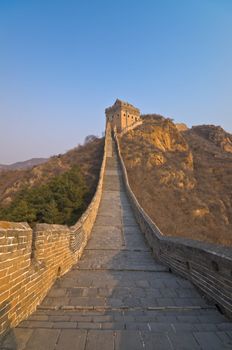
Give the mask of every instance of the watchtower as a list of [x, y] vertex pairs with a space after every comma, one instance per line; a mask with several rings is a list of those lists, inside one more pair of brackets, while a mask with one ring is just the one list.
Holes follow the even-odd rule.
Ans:
[[106, 119], [108, 121], [111, 123], [112, 128], [116, 127], [117, 131], [117, 132], [121, 132], [124, 128], [128, 127], [140, 120], [140, 110], [132, 105], [126, 102], [117, 99], [114, 104], [114, 105], [110, 107], [105, 109]]

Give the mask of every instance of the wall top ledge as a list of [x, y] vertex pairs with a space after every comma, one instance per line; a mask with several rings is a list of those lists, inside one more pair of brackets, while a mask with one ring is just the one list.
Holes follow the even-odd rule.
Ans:
[[0, 221], [0, 231], [15, 230], [31, 230], [31, 228], [27, 222], [12, 222], [4, 221]]
[[55, 230], [60, 231], [69, 230], [69, 227], [66, 225], [51, 224], [43, 223], [37, 223], [35, 227], [35, 231], [51, 231]]
[[184, 246], [191, 249], [204, 251], [206, 253], [220, 257], [224, 259], [228, 259], [232, 261], [232, 248], [226, 246], [213, 244], [195, 240], [179, 237], [162, 236], [161, 241], [162, 241], [168, 244], [172, 245], [174, 245]]
[[200, 251], [204, 251], [205, 253], [213, 255], [220, 258], [230, 260], [232, 263], [232, 247], [225, 246], [201, 241], [197, 240], [190, 239], [182, 237], [173, 237], [164, 235], [159, 229], [156, 225], [151, 219], [145, 212], [138, 202], [130, 187], [130, 190], [135, 200], [138, 207], [144, 218], [149, 224], [154, 235], [158, 238], [161, 243], [169, 244], [176, 248], [177, 244], [180, 248], [183, 247], [190, 249]]

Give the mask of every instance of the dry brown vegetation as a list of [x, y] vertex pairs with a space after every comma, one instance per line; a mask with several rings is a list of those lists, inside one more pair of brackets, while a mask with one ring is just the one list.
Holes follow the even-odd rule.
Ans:
[[78, 165], [82, 175], [84, 176], [85, 181], [88, 185], [89, 194], [89, 198], [91, 198], [97, 185], [99, 172], [102, 160], [104, 144], [104, 139], [92, 137], [90, 141], [73, 149], [62, 155], [54, 156], [50, 158], [47, 162], [27, 170], [9, 170], [0, 172], [0, 205], [5, 206], [9, 205], [18, 193], [25, 188], [31, 188], [46, 184], [49, 181], [55, 176], [62, 174], [71, 169], [72, 166]]
[[209, 125], [200, 126], [180, 132], [171, 120], [153, 116], [144, 118], [144, 123], [123, 136], [120, 142], [123, 156], [127, 170], [131, 187], [142, 206], [165, 235], [184, 237], [226, 245], [232, 245], [232, 135], [225, 132], [222, 128]]

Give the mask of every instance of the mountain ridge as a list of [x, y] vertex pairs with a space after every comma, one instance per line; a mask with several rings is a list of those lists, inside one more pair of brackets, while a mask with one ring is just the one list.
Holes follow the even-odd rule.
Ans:
[[0, 164], [0, 171], [5, 170], [14, 170], [29, 169], [35, 166], [43, 163], [47, 161], [48, 161], [49, 158], [44, 158], [40, 157], [42, 158], [33, 158], [23, 161], [14, 162], [14, 163], [8, 165], [6, 164]]

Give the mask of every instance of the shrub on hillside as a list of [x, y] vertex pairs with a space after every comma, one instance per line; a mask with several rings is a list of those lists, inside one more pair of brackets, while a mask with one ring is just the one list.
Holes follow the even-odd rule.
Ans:
[[60, 175], [55, 176], [51, 181], [44, 185], [35, 188], [27, 189], [25, 188], [19, 192], [11, 204], [5, 208], [0, 208], [0, 220], [19, 221], [26, 221], [32, 225], [36, 222], [54, 224], [52, 223], [73, 225], [81, 215], [87, 205], [86, 199], [88, 192], [88, 190], [83, 177], [78, 167], [79, 166], [73, 166], [70, 170]]

